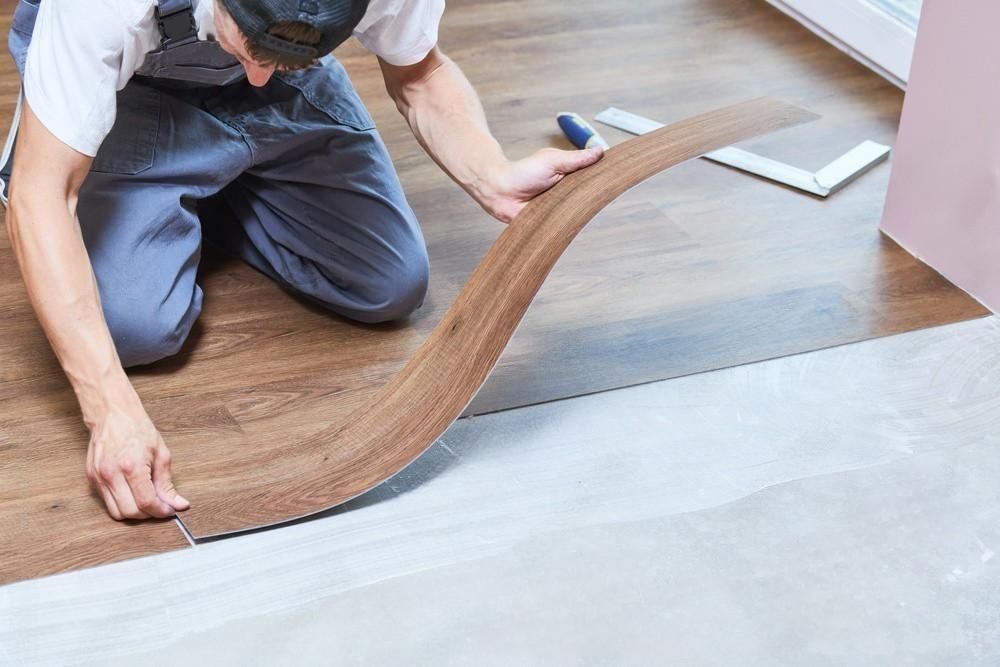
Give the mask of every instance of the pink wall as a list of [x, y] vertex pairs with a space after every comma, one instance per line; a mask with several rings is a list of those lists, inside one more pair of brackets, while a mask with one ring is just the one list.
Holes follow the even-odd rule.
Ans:
[[897, 141], [882, 228], [890, 237], [996, 312], [1000, 312], [1000, 0], [925, 0]]

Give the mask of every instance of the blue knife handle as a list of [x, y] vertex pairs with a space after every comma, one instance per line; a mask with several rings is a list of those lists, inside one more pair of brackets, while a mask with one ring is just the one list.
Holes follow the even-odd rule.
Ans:
[[598, 145], [606, 149], [610, 146], [582, 117], [575, 113], [569, 112], [565, 112], [557, 114], [557, 122], [566, 136], [575, 147], [582, 149], [589, 148]]

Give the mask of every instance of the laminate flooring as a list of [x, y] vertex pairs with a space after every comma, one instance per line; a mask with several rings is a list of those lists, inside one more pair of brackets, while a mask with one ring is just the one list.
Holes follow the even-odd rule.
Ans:
[[[828, 200], [815, 199], [702, 160], [640, 186], [605, 211], [574, 242], [537, 295], [516, 335], [466, 414], [477, 414], [761, 360], [981, 316], [986, 310], [877, 232], [890, 167], [883, 165]], [[865, 138], [892, 145], [903, 94], [769, 6], [754, 0], [639, 0], [627, 4], [593, 0], [534, 2], [455, 0], [448, 4], [440, 44], [464, 69], [483, 98], [492, 127], [511, 157], [524, 157], [543, 145], [568, 147], [554, 126], [554, 113], [568, 108], [589, 117], [611, 104], [666, 122], [764, 94], [782, 99], [824, 115], [819, 122], [741, 145], [806, 168], [817, 168]], [[298, 442], [359, 406], [401, 368], [432, 330], [504, 226], [485, 215], [424, 156], [385, 95], [374, 58], [351, 42], [338, 52], [383, 133], [425, 234], [431, 258], [431, 286], [423, 308], [405, 322], [371, 326], [343, 320], [300, 302], [238, 262], [215, 257], [204, 266], [205, 312], [181, 356], [131, 375], [174, 454], [177, 484], [194, 503], [219, 501], [246, 476], [267, 476], [268, 463], [257, 446], [264, 442]], [[86, 440], [71, 393], [33, 319], [4, 235], [0, 248], [0, 505], [0, 582], [184, 546], [179, 530], [168, 523], [132, 527], [112, 522], [89, 492], [83, 470]], [[0, 70], [0, 115], [9, 120], [18, 88], [11, 64], [5, 59]], [[9, 0], [0, 4], [4, 34], [14, 5]], [[615, 144], [625, 135], [601, 130]]]

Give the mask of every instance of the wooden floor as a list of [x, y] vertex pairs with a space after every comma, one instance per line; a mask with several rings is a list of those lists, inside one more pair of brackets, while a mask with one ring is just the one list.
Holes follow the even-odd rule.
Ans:
[[[828, 200], [818, 200], [700, 160], [641, 185], [590, 224], [556, 266], [494, 372], [466, 413], [480, 413], [775, 357], [980, 316], [985, 310], [877, 232], [889, 171], [886, 164]], [[865, 138], [892, 145], [902, 100], [901, 93], [759, 0], [639, 0], [623, 5], [590, 0], [535, 2], [452, 0], [441, 33], [441, 46], [462, 65], [482, 96], [495, 133], [513, 158], [547, 145], [566, 147], [552, 120], [557, 111], [574, 110], [589, 117], [611, 104], [665, 122], [761, 95], [775, 96], [825, 115], [822, 120], [744, 146], [806, 168], [817, 168]], [[246, 267], [230, 261], [211, 261], [205, 271], [206, 306], [201, 324], [181, 357], [132, 376], [175, 456], [176, 481], [195, 507], [223, 500], [246, 479], [265, 477], [275, 451], [261, 443], [295, 443], [358, 406], [400, 368], [433, 328], [503, 227], [483, 213], [425, 157], [386, 98], [373, 58], [351, 43], [339, 53], [381, 128], [425, 233], [431, 258], [431, 287], [423, 308], [405, 323], [377, 326], [361, 325], [328, 315], [289, 296]], [[88, 491], [83, 469], [86, 439], [72, 396], [30, 312], [4, 235], [0, 252], [0, 582], [180, 547], [186, 542], [172, 523], [129, 526], [112, 522]], [[0, 73], [0, 114], [9, 119], [18, 84], [7, 61]], [[4, 34], [13, 3], [2, 2]], [[613, 143], [625, 136], [607, 129]]]

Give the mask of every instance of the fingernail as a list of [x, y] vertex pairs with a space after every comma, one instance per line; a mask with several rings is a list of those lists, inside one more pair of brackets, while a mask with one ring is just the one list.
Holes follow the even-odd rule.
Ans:
[[188, 505], [190, 504], [188, 500], [182, 496], [178, 494], [175, 499], [181, 503], [181, 504]]

